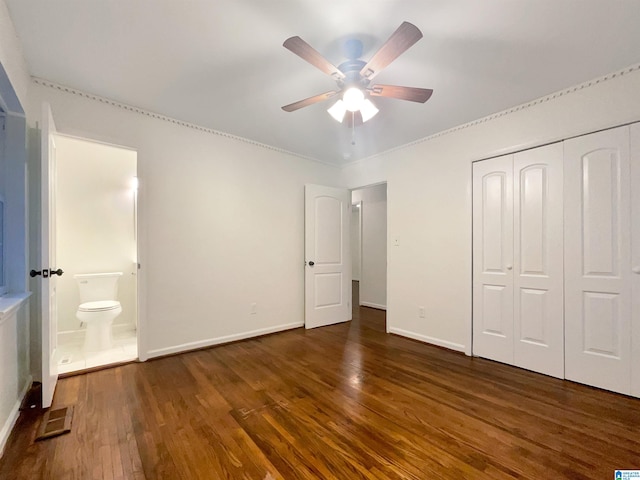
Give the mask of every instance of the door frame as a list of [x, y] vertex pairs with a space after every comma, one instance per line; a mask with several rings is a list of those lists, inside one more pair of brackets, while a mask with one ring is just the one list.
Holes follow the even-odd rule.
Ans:
[[[363, 203], [361, 200], [360, 202], [352, 203], [352, 212], [355, 207], [358, 212], [358, 227], [357, 225], [359, 243], [358, 248], [358, 277], [359, 277], [358, 281], [360, 281], [362, 274], [362, 215]], [[352, 262], [352, 266], [354, 256], [352, 250], [351, 254]], [[349, 194], [352, 195], [352, 190], [349, 190]], [[352, 281], [354, 280], [352, 273]]]
[[[132, 146], [121, 145], [88, 137], [82, 137], [77, 135], [73, 135], [58, 131], [55, 136], [69, 138], [78, 140], [127, 150], [136, 152], [136, 177], [138, 180], [137, 190], [135, 198], [134, 223], [136, 242], [136, 251], [138, 263], [138, 268], [136, 278], [136, 336], [138, 355], [138, 361], [145, 361], [149, 358], [147, 353], [145, 336], [146, 328], [146, 279], [145, 270], [142, 266], [145, 259], [144, 255], [146, 243], [146, 228], [141, 228], [144, 224], [144, 220], [146, 217], [144, 209], [145, 207], [143, 182], [140, 181], [140, 156], [138, 150]], [[45, 180], [41, 173], [40, 178], [40, 186]], [[40, 354], [44, 354], [42, 345]], [[52, 110], [55, 117], [55, 111]], [[47, 177], [46, 181], [50, 181]]]
[[[387, 222], [386, 237], [387, 246], [386, 251], [386, 261], [387, 265], [385, 279], [385, 292], [386, 298], [385, 321], [385, 329], [386, 333], [390, 333], [389, 328], [388, 314], [389, 310], [389, 269], [388, 271], [390, 249], [393, 245], [391, 240], [390, 231], [388, 227], [389, 211], [389, 198], [388, 194], [389, 190], [389, 181], [385, 179], [380, 181], [360, 186], [353, 186], [348, 188], [352, 200], [353, 192], [357, 190], [361, 190], [382, 185], [386, 185], [386, 204], [387, 202], [385, 213]], [[366, 207], [364, 205], [364, 200], [359, 202], [355, 202], [360, 204], [360, 213], [359, 218], [360, 224], [359, 228], [360, 232], [360, 280], [359, 284], [361, 288], [363, 267], [362, 263], [363, 259], [362, 247], [363, 241], [362, 229], [363, 221], [363, 212]], [[357, 302], [360, 304], [360, 297]]]

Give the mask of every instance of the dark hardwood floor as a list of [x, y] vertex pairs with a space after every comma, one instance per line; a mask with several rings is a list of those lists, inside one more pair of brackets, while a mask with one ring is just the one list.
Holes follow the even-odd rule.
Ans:
[[385, 333], [385, 313], [376, 309], [356, 308], [353, 322], [307, 331], [300, 329], [147, 362], [131, 364], [59, 380], [54, 406], [76, 405], [71, 433], [53, 439], [33, 442], [40, 417], [32, 411], [22, 415], [0, 463], [0, 479], [358, 479], [614, 479], [614, 469], [640, 469], [640, 400], [566, 382], [485, 360], [473, 358]]

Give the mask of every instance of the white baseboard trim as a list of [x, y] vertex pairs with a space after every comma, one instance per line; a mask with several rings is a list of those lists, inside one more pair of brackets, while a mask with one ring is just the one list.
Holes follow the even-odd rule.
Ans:
[[81, 343], [84, 341], [84, 337], [85, 333], [84, 329], [77, 329], [79, 330], [63, 331], [58, 331], [58, 344], [63, 345], [74, 343]]
[[114, 334], [120, 334], [124, 332], [135, 331], [136, 331], [136, 325], [132, 323], [126, 323], [122, 324], [114, 324], [112, 328]]
[[257, 330], [199, 341], [164, 348], [149, 350], [143, 358], [148, 359], [156, 357], [186, 352], [192, 350], [203, 348], [264, 335], [297, 328], [304, 326], [304, 322], [295, 322], [297, 323], [284, 324]]
[[15, 424], [19, 417], [19, 409], [24, 398], [32, 384], [33, 380], [32, 376], [29, 376], [12, 409], [0, 432], [0, 457], [2, 457], [7, 442]]
[[387, 309], [386, 305], [382, 305], [369, 302], [362, 302], [361, 300], [360, 305], [361, 306], [363, 306], [378, 309], [387, 311], [385, 310]]
[[[59, 344], [66, 345], [74, 343], [81, 343], [84, 341], [85, 337], [86, 328], [81, 328], [81, 329], [66, 331], [62, 331], [58, 332], [58, 340]], [[135, 331], [135, 325], [131, 323], [125, 323], [121, 324], [116, 324], [112, 325], [112, 330], [113, 334], [117, 335], [129, 331]]]
[[395, 334], [416, 340], [426, 343], [432, 344], [437, 346], [464, 353], [465, 351], [465, 346], [461, 344], [456, 343], [440, 339], [423, 335], [408, 331], [392, 327], [388, 329], [389, 333]]

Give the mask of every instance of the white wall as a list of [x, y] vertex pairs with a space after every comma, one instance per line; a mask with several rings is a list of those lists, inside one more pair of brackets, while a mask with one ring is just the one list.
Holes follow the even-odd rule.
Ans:
[[22, 48], [6, 4], [4, 0], [0, 0], [0, 71], [4, 72], [0, 77], [0, 94], [8, 105], [10, 110], [15, 111], [24, 110], [27, 100], [27, 94], [30, 82], [30, 77], [27, 65], [22, 52]]
[[359, 297], [360, 305], [376, 308], [386, 309], [387, 301], [387, 185], [382, 184], [352, 191], [352, 203], [362, 202], [361, 207], [362, 231], [361, 254], [361, 275], [359, 287]]
[[[346, 183], [352, 188], [384, 181], [388, 181], [388, 270], [388, 300], [387, 319], [389, 331], [471, 353], [471, 161], [526, 148], [608, 127], [640, 120], [640, 68], [631, 67], [623, 71], [496, 115], [345, 167], [342, 173]], [[426, 319], [418, 316], [418, 306], [426, 306]], [[399, 246], [393, 246], [390, 239], [399, 238]]]
[[[339, 169], [222, 134], [216, 134], [103, 101], [60, 88], [33, 83], [30, 90], [29, 124], [33, 127], [43, 100], [50, 101], [58, 131], [65, 134], [133, 148], [138, 151], [139, 201], [140, 277], [146, 288], [140, 290], [141, 357], [154, 356], [303, 325], [303, 247], [304, 183], [339, 186]], [[257, 303], [257, 314], [250, 314], [250, 304]]]
[[360, 210], [359, 205], [353, 205], [351, 217], [351, 250], [352, 272], [352, 280], [358, 281], [360, 280], [361, 264], [361, 243], [360, 220]]
[[79, 273], [124, 272], [118, 283], [118, 299], [122, 306], [122, 314], [114, 320], [114, 325], [129, 324], [133, 329], [135, 325], [136, 309], [136, 243], [134, 223], [134, 200], [133, 179], [136, 175], [136, 152], [131, 150], [59, 135], [56, 139], [57, 161], [56, 169], [57, 185], [56, 205], [57, 217], [57, 266], [66, 272], [57, 282], [58, 331], [72, 331], [80, 328], [80, 323], [75, 314], [80, 301], [78, 286], [73, 276]]

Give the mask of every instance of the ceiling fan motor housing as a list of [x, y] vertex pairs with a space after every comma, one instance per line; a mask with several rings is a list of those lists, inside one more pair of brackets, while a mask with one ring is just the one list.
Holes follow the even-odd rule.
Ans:
[[366, 64], [365, 61], [353, 59], [342, 63], [337, 68], [345, 75], [345, 79], [339, 79], [337, 82], [340, 87], [347, 85], [365, 87], [371, 82], [359, 73]]

